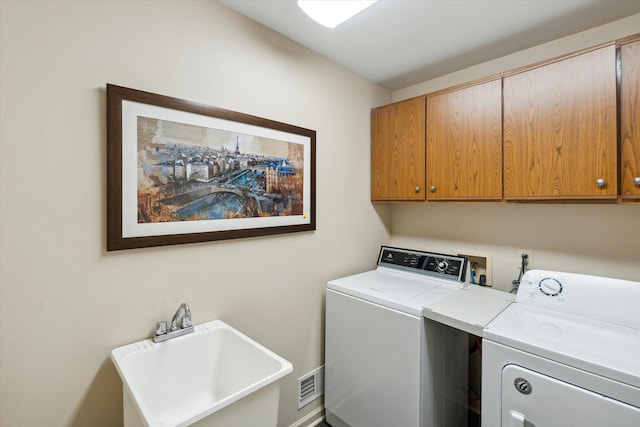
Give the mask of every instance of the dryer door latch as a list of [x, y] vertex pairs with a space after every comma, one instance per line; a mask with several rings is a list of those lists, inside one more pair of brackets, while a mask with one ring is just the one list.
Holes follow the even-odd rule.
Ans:
[[516, 411], [511, 410], [509, 411], [510, 415], [509, 421], [510, 421], [509, 427], [524, 427], [525, 425], [525, 419], [524, 415]]

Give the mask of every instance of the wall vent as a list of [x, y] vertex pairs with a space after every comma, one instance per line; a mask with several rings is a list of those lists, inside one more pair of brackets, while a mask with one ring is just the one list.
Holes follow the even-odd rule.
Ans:
[[320, 367], [298, 379], [298, 410], [320, 396], [324, 394], [324, 366], [320, 366]]

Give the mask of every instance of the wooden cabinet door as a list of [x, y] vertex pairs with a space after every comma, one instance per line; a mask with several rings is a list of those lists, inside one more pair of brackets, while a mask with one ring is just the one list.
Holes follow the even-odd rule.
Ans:
[[472, 86], [427, 97], [427, 200], [500, 200], [502, 196], [502, 88], [501, 78]]
[[503, 88], [504, 114], [503, 128], [504, 146], [504, 189], [505, 199], [602, 199], [617, 197], [617, 162], [615, 45], [607, 46], [511, 75], [504, 78]]
[[621, 154], [620, 167], [621, 199], [640, 199], [640, 40], [621, 45], [620, 52], [620, 133]]
[[425, 200], [424, 186], [425, 180], [425, 97], [419, 97], [381, 107], [372, 110], [371, 189], [371, 200], [376, 201], [415, 200]]

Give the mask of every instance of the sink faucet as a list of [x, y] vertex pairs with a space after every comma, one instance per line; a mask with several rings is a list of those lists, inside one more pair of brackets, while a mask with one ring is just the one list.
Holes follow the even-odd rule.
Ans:
[[[182, 303], [174, 314], [169, 331], [167, 331], [167, 321], [161, 321], [156, 323], [156, 329], [153, 341], [157, 343], [165, 341], [175, 337], [181, 336], [193, 332], [194, 328], [192, 324], [191, 312], [188, 303]], [[180, 326], [178, 326], [178, 319], [180, 319]]]
[[178, 330], [177, 321], [181, 312], [182, 312], [181, 327], [179, 328], [183, 329], [192, 326], [191, 319], [191, 314], [189, 306], [187, 303], [182, 303], [177, 310], [174, 315], [172, 319], [171, 327], [170, 328], [170, 332], [174, 332]]

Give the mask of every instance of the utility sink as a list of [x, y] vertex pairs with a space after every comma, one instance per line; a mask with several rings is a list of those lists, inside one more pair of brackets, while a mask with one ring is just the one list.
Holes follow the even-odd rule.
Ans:
[[[236, 425], [276, 425], [279, 394], [279, 379], [293, 371], [292, 364], [235, 329], [220, 319], [195, 326], [193, 333], [159, 343], [148, 339], [111, 350], [111, 357], [123, 381], [123, 393], [125, 426], [186, 426], [195, 424], [199, 426]], [[256, 419], [246, 419], [252, 416]]]

